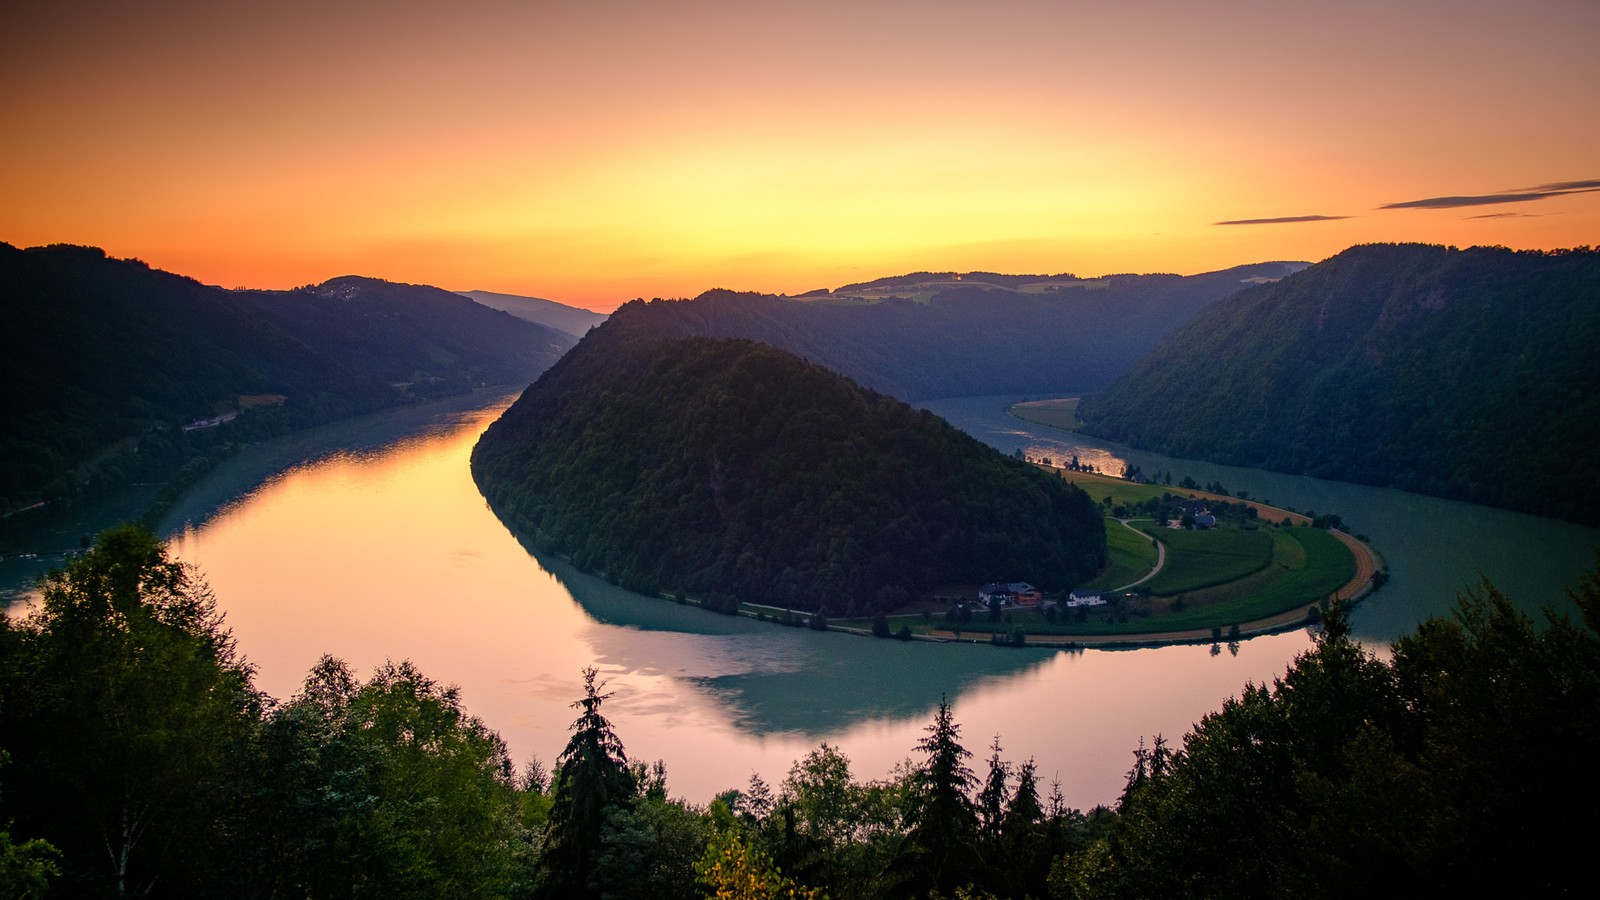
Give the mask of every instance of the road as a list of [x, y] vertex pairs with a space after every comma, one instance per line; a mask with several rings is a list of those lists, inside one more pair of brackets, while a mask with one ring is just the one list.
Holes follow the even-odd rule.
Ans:
[[[1110, 593], [1118, 593], [1128, 590], [1146, 582], [1155, 577], [1162, 569], [1166, 560], [1166, 543], [1155, 539], [1158, 555], [1155, 566], [1146, 574], [1136, 581], [1123, 586], [1112, 589]], [[1149, 537], [1145, 533], [1133, 527], [1128, 519], [1117, 519], [1122, 525], [1143, 537]]]

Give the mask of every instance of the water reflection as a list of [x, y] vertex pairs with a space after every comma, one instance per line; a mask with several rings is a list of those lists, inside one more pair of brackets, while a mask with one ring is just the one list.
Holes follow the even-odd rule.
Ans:
[[787, 628], [719, 615], [627, 593], [554, 560], [529, 554], [491, 513], [471, 481], [466, 459], [477, 436], [500, 409], [494, 407], [412, 424], [404, 441], [367, 422], [376, 450], [296, 459], [293, 447], [261, 447], [219, 469], [172, 517], [174, 552], [206, 572], [246, 656], [258, 667], [257, 684], [275, 697], [289, 697], [321, 653], [332, 653], [365, 673], [387, 659], [410, 658], [434, 678], [460, 685], [467, 707], [504, 735], [519, 760], [538, 754], [549, 763], [565, 743], [583, 666], [596, 665], [616, 695], [606, 708], [633, 758], [666, 760], [672, 790], [699, 801], [745, 782], [753, 770], [776, 783], [794, 761], [823, 739], [844, 748], [860, 777], [882, 777], [909, 754], [942, 697], [950, 699], [973, 749], [1000, 732], [1015, 759], [1034, 755], [1046, 777], [1059, 772], [1070, 802], [1083, 806], [1115, 798], [1130, 750], [1143, 734], [1177, 734], [1248, 681], [1272, 678], [1308, 643], [1300, 633], [1249, 642], [1238, 657], [1211, 658], [1203, 647], [1070, 654], [964, 645], [913, 645]]
[[[444, 404], [373, 417], [259, 446], [222, 465], [180, 502], [167, 524], [175, 552], [207, 574], [263, 690], [288, 698], [322, 652], [341, 656], [364, 674], [387, 659], [410, 658], [435, 679], [460, 685], [468, 708], [505, 736], [515, 756], [552, 760], [565, 743], [584, 665], [597, 665], [616, 695], [606, 707], [632, 758], [666, 760], [672, 791], [702, 802], [758, 772], [775, 784], [794, 761], [823, 739], [843, 748], [859, 777], [882, 777], [909, 754], [942, 697], [951, 699], [968, 748], [978, 751], [999, 733], [1011, 759], [1036, 758], [1044, 781], [1060, 776], [1068, 801], [1080, 807], [1115, 799], [1137, 740], [1159, 732], [1174, 740], [1247, 682], [1269, 682], [1310, 644], [1303, 631], [1258, 638], [1213, 654], [1210, 646], [1070, 653], [960, 645], [914, 645], [778, 627], [633, 595], [523, 548], [489, 510], [471, 480], [466, 459], [477, 436], [510, 397], [482, 406]], [[930, 403], [935, 411], [1005, 452], [1034, 446], [1045, 456], [1084, 448], [1152, 470], [1170, 470], [1301, 508], [1338, 511], [1388, 555], [1393, 581], [1360, 609], [1356, 627], [1377, 644], [1447, 606], [1456, 589], [1481, 569], [1530, 606], [1561, 596], [1558, 589], [1589, 564], [1600, 531], [1396, 492], [1168, 459], [1032, 428], [1005, 415], [1003, 398]]]

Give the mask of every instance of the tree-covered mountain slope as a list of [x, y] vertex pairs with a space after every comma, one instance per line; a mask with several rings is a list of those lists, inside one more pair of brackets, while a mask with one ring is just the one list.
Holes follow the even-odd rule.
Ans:
[[647, 327], [644, 303], [628, 304], [537, 381], [481, 438], [472, 455], [473, 476], [501, 519], [540, 548], [570, 556], [576, 565], [641, 592], [677, 591], [839, 613], [892, 608], [936, 585], [1014, 579], [1066, 589], [1092, 576], [1106, 559], [1103, 525], [1092, 500], [1074, 487], [1000, 454], [934, 417], [775, 348], [745, 340], [655, 336]]
[[363, 374], [392, 383], [406, 383], [415, 395], [468, 388], [476, 384], [513, 384], [532, 380], [575, 344], [576, 339], [562, 331], [523, 320], [437, 287], [396, 283], [373, 278], [347, 276], [288, 292], [245, 291], [233, 295], [275, 318], [283, 328], [314, 349]]
[[[250, 439], [488, 381], [506, 383], [532, 379], [557, 358], [570, 339], [443, 291], [349, 278], [291, 292], [229, 292], [131, 260], [109, 259], [99, 248], [58, 246], [22, 250], [0, 243], [0, 439], [0, 512], [143, 478], [212, 452], [219, 440]], [[207, 427], [185, 429], [197, 419]]]
[[1600, 360], [1600, 252], [1588, 249], [1544, 253], [1418, 245], [1358, 246], [1282, 281], [1250, 289], [1211, 307], [1195, 321], [1165, 340], [1117, 383], [1078, 407], [1088, 433], [1167, 454], [1398, 488], [1593, 523], [1600, 517]]
[[1100, 389], [1154, 346], [1161, 336], [1191, 320], [1201, 309], [1259, 279], [1276, 279], [1304, 267], [1304, 263], [1265, 263], [1200, 275], [1119, 275], [1087, 280], [1069, 276], [935, 275], [924, 273], [882, 279], [829, 292], [815, 291], [799, 299], [717, 290], [688, 301], [654, 301], [647, 306], [653, 329], [663, 333], [749, 338], [776, 346], [851, 377], [864, 386], [911, 401], [951, 396]]

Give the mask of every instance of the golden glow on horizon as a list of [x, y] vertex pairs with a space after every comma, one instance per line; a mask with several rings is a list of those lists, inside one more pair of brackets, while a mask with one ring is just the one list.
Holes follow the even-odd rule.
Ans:
[[[1373, 0], [1315, 9], [1239, 0], [1204, 9], [1157, 0], [1121, 10], [1006, 2], [978, 11], [964, 4], [826, 3], [781, 11], [715, 3], [673, 13], [642, 3], [553, 11], [482, 0], [448, 13], [428, 6], [357, 3], [334, 11], [294, 0], [268, 10], [112, 9], [90, 33], [53, 6], [0, 30], [0, 111], [9, 127], [0, 155], [0, 239], [18, 245], [81, 242], [225, 286], [283, 287], [348, 274], [529, 294], [605, 309], [633, 296], [691, 296], [713, 286], [792, 293], [916, 269], [1038, 272], [1201, 271], [1270, 258], [1321, 259], [1357, 242], [1402, 241], [1551, 248], [1600, 240], [1600, 192], [1450, 209], [1377, 209], [1387, 203], [1597, 178], [1600, 7], [1574, 2], [1420, 2], [1399, 10]], [[1218, 226], [1214, 222], [1312, 215], [1351, 218], [1280, 225]]]

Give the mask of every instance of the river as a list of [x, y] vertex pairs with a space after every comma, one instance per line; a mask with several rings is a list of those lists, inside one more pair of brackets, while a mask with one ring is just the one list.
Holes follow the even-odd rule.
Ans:
[[[759, 774], [775, 786], [797, 758], [823, 741], [843, 749], [857, 778], [883, 778], [909, 756], [941, 699], [948, 699], [976, 764], [998, 733], [1010, 761], [1035, 758], [1044, 784], [1056, 779], [1071, 806], [1114, 801], [1139, 740], [1160, 733], [1173, 741], [1247, 682], [1270, 681], [1310, 644], [1304, 631], [1255, 638], [1230, 649], [1191, 646], [1123, 651], [1004, 650], [983, 645], [907, 644], [767, 625], [632, 595], [525, 549], [489, 511], [470, 478], [466, 459], [478, 435], [512, 397], [487, 402], [443, 404], [357, 420], [260, 445], [219, 467], [184, 497], [163, 526], [175, 554], [206, 574], [262, 690], [287, 699], [322, 653], [342, 657], [364, 676], [386, 659], [410, 659], [438, 681], [459, 685], [465, 706], [504, 736], [519, 763], [536, 754], [549, 766], [565, 744], [585, 666], [596, 665], [613, 696], [603, 707], [633, 759], [665, 761], [671, 793], [700, 803]], [[968, 398], [925, 405], [1000, 450], [1134, 462], [1146, 471], [1170, 470], [1300, 508], [1339, 512], [1387, 556], [1392, 583], [1359, 607], [1357, 633], [1378, 647], [1425, 615], [1447, 610], [1454, 591], [1483, 572], [1536, 608], [1587, 566], [1600, 532], [1551, 521], [1389, 491], [1174, 460], [1080, 440], [1007, 417], [1003, 398]]]

